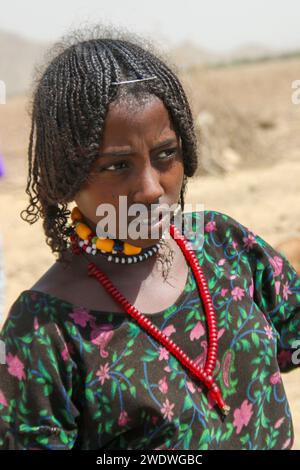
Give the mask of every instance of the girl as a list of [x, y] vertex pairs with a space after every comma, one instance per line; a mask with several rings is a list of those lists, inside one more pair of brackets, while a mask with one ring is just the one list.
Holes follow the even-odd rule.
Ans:
[[136, 239], [120, 236], [118, 221], [115, 236], [101, 237], [96, 229], [99, 218], [96, 214], [99, 204], [109, 204], [115, 208], [117, 222], [121, 213], [119, 196], [127, 197], [128, 206], [138, 203], [150, 209], [152, 204], [178, 204], [183, 209], [187, 178], [193, 176], [197, 168], [197, 145], [189, 103], [175, 72], [155, 49], [133, 36], [118, 34], [96, 34], [89, 38], [77, 37], [71, 42], [64, 41], [40, 76], [33, 95], [27, 192], [30, 204], [21, 216], [32, 224], [41, 216], [48, 246], [59, 257], [43, 276], [16, 299], [10, 310], [1, 334], [6, 350], [6, 363], [1, 365], [0, 388], [0, 448], [9, 449], [291, 449], [293, 442], [292, 420], [280, 373], [298, 366], [297, 342], [300, 338], [300, 280], [288, 260], [259, 236], [226, 214], [210, 210], [191, 212], [192, 228], [189, 239], [174, 226], [174, 212], [166, 231], [160, 219], [158, 236]]

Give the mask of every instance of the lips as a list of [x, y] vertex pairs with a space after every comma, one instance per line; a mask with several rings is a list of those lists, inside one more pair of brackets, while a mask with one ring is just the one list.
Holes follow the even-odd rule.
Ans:
[[130, 217], [128, 218], [128, 222], [130, 223], [139, 219], [138, 221], [142, 226], [150, 226], [155, 225], [162, 221], [164, 219], [168, 212], [165, 207], [160, 207], [160, 209], [156, 209], [152, 211], [150, 211], [144, 219], [140, 219], [142, 215], [142, 213], [135, 215], [137, 216]]
[[162, 213], [160, 212], [161, 213], [156, 213], [150, 214], [149, 213], [148, 218], [142, 220], [141, 223], [143, 225], [154, 225], [158, 223], [158, 222], [162, 220]]

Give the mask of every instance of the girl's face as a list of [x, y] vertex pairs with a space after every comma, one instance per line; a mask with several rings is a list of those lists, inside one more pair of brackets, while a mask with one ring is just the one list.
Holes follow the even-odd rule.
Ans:
[[[102, 203], [109, 203], [115, 207], [116, 219], [117, 237], [134, 245], [144, 248], [157, 242], [157, 236], [152, 239], [150, 228], [148, 238], [131, 239], [118, 237], [119, 229], [119, 196], [127, 196], [127, 208], [136, 203], [145, 205], [150, 214], [151, 204], [177, 204], [180, 197], [180, 191], [183, 183], [184, 171], [180, 142], [180, 138], [176, 135], [167, 110], [164, 106], [163, 102], [156, 97], [151, 97], [150, 101], [138, 106], [129, 106], [125, 102], [111, 103], [106, 117], [99, 157], [93, 164], [91, 172], [87, 181], [76, 195], [74, 199], [89, 226], [95, 230], [97, 224], [102, 217], [96, 216], [96, 209]], [[128, 218], [129, 222], [140, 214]]]

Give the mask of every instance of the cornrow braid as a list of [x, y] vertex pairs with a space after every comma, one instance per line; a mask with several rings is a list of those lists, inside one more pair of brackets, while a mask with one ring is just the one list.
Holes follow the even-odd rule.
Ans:
[[[21, 218], [31, 224], [42, 218], [46, 241], [53, 253], [57, 253], [59, 261], [66, 261], [65, 255], [69, 245], [68, 219], [70, 215], [68, 206], [89, 176], [93, 163], [98, 157], [105, 120], [110, 103], [125, 99], [129, 106], [138, 99], [140, 104], [156, 96], [162, 101], [169, 112], [176, 132], [181, 140], [184, 169], [184, 177], [180, 195], [180, 205], [183, 210], [187, 179], [194, 175], [198, 165], [197, 144], [192, 113], [184, 90], [176, 74], [175, 67], [157, 50], [151, 41], [124, 30], [108, 28], [98, 25], [91, 30], [83, 29], [74, 31], [52, 47], [48, 52], [49, 58], [40, 68], [36, 68], [37, 75], [33, 83], [31, 114], [31, 126], [28, 150], [28, 173], [26, 193], [29, 197], [29, 204], [21, 213]], [[155, 75], [158, 79], [116, 86], [111, 82], [134, 79], [144, 78]]]

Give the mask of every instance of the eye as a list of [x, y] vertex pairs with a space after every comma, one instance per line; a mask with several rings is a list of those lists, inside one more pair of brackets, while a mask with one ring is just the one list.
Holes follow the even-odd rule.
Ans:
[[[98, 171], [101, 172], [105, 171], [109, 171], [109, 172], [121, 170], [123, 168], [117, 168], [119, 167], [123, 165], [126, 165], [126, 162], [119, 162], [114, 164], [113, 164], [109, 166], [100, 168], [99, 169]], [[118, 169], [113, 169], [111, 168], [116, 168]]]
[[165, 150], [159, 153], [161, 154], [158, 155], [165, 154], [163, 153], [167, 154], [167, 157], [162, 158], [158, 158], [158, 160], [170, 160], [177, 156], [177, 147], [174, 148]]
[[[96, 168], [95, 172], [99, 173], [104, 172], [116, 172], [124, 170], [128, 164], [129, 163], [125, 161], [121, 161], [116, 163], [105, 167], [100, 167]], [[165, 150], [160, 152], [158, 155], [166, 154], [167, 156], [160, 158], [158, 156], [157, 160], [161, 162], [165, 162], [171, 160], [176, 157], [177, 153], [177, 147], [174, 148]], [[123, 168], [122, 165], [126, 165]]]

